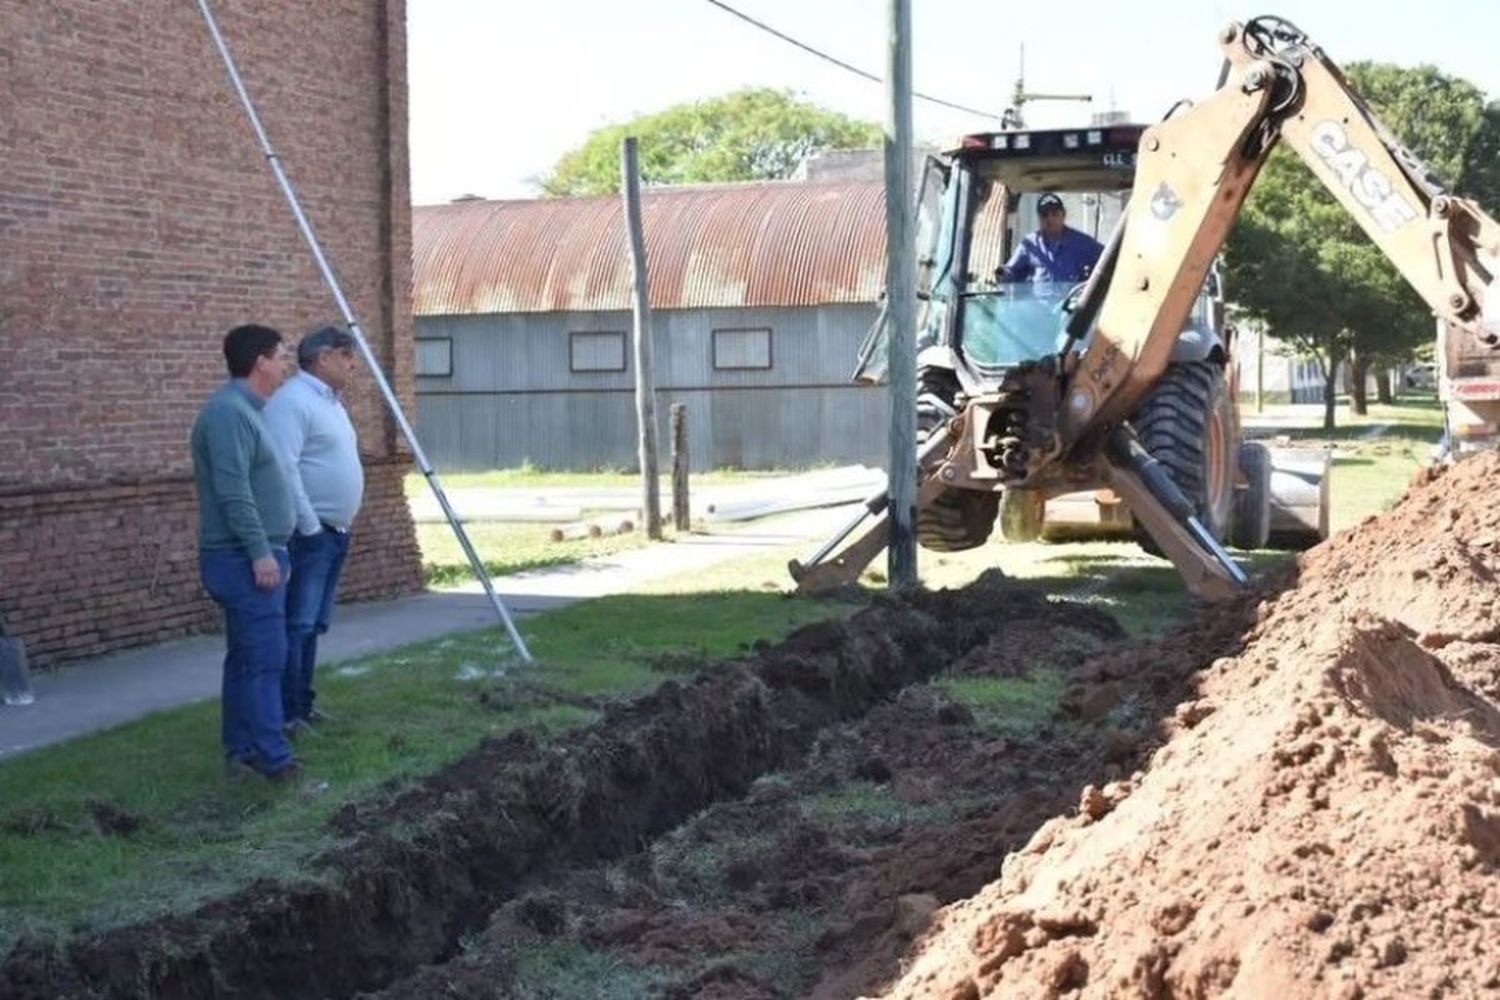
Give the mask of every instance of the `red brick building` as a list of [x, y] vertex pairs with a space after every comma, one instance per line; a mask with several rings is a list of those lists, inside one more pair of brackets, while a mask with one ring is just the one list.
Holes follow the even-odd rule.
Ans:
[[[195, 4], [182, 0], [101, 3], [96, 0], [0, 0], [0, 592], [0, 614], [38, 662], [81, 656], [215, 626], [219, 617], [197, 583], [194, 500], [186, 440], [199, 404], [225, 376], [220, 345], [225, 330], [243, 321], [265, 322], [295, 336], [338, 316], [259, 153]], [[214, 7], [274, 142], [404, 405], [413, 401], [404, 0], [217, 0]], [[372, 384], [365, 378], [351, 402], [367, 464], [368, 490], [343, 593], [352, 598], [407, 592], [420, 584], [419, 560], [400, 484], [410, 462]]]

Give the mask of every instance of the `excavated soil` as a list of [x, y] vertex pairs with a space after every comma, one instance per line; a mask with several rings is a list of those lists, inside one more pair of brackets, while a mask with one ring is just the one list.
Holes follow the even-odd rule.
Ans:
[[[1045, 600], [1033, 590], [990, 585], [989, 640], [945, 664], [945, 679], [1071, 674], [1060, 717], [1016, 729], [1003, 706], [989, 714], [954, 698], [943, 681], [911, 686], [864, 717], [826, 730], [801, 765], [757, 782], [743, 799], [717, 804], [623, 863], [560, 868], [531, 879], [453, 959], [424, 969], [378, 994], [382, 1000], [603, 996], [689, 998], [850, 997], [888, 983], [900, 972], [902, 957], [942, 905], [971, 895], [998, 875], [1005, 852], [1023, 845], [1042, 824], [1093, 792], [1094, 783], [1131, 774], [1161, 742], [1161, 722], [1183, 698], [1204, 657], [1234, 653], [1257, 608], [1249, 599], [1158, 642], [1122, 645], [1119, 627], [1098, 610]], [[593, 962], [593, 978], [575, 971]]]
[[[717, 665], [608, 713], [599, 724], [547, 744], [521, 734], [488, 745], [394, 801], [348, 810], [335, 821], [354, 842], [326, 861], [328, 879], [305, 887], [260, 885], [196, 913], [103, 935], [58, 952], [21, 948], [0, 967], [0, 996], [345, 997], [367, 990], [388, 1000], [583, 996], [762, 997], [1448, 997], [1500, 992], [1500, 507], [1487, 502], [1500, 457], [1485, 454], [1415, 485], [1396, 508], [1306, 554], [1287, 580], [1153, 643], [1124, 643], [1108, 618], [993, 577], [963, 591], [882, 603], [843, 623], [812, 626], [742, 662]], [[958, 693], [996, 677], [1034, 683], [1066, 679], [1057, 716], [1022, 726]]]
[[[743, 661], [711, 665], [689, 680], [666, 682], [650, 696], [611, 708], [592, 726], [546, 742], [522, 732], [490, 743], [395, 799], [345, 809], [332, 820], [349, 845], [321, 860], [318, 880], [292, 886], [262, 882], [202, 909], [89, 937], [59, 949], [23, 943], [0, 966], [0, 997], [342, 997], [391, 985], [428, 963], [445, 962], [462, 952], [496, 909], [520, 897], [519, 912], [534, 925], [550, 927], [549, 906], [527, 891], [568, 874], [633, 856], [714, 803], [763, 800], [762, 775], [797, 770], [820, 734], [881, 708], [871, 731], [885, 751], [819, 749], [835, 772], [861, 772], [872, 785], [891, 760], [927, 754], [932, 787], [912, 795], [942, 798], [935, 765], [963, 740], [899, 739], [910, 715], [953, 727], [953, 706], [895, 696], [958, 661], [983, 662], [1013, 622], [1070, 639], [1070, 650], [1120, 634], [1111, 619], [1089, 608], [1052, 602], [995, 575], [963, 591], [881, 601], [846, 621], [813, 625]], [[837, 871], [837, 844], [821, 849], [815, 831], [807, 843], [764, 838], [772, 853], [751, 858], [735, 876], [737, 886], [771, 885], [796, 868], [810, 886], [820, 881], [825, 860]], [[589, 941], [660, 951], [696, 934], [728, 942], [753, 927], [705, 917], [696, 930], [632, 931], [632, 918], [602, 913], [588, 929]], [[689, 995], [734, 995], [736, 971], [708, 969]], [[1056, 806], [1049, 800], [1012, 824], [991, 829], [1017, 842]], [[983, 872], [958, 878], [945, 899], [973, 890], [996, 872], [989, 860]], [[764, 821], [752, 804], [740, 819], [725, 818], [758, 830]], [[643, 902], [642, 928], [662, 918]], [[939, 852], [931, 860], [937, 870], [951, 863]]]
[[[1500, 538], [1500, 506], [1490, 501], [1500, 476], [1500, 455], [1479, 455], [1414, 485], [1395, 508], [1303, 556], [1299, 585], [1263, 607], [1241, 653], [1214, 661], [1173, 714], [1173, 735], [1138, 775], [1084, 792], [1075, 811], [1044, 824], [1021, 849], [1004, 858], [1002, 876], [973, 896], [939, 912], [929, 933], [910, 952], [899, 980], [873, 993], [891, 997], [1464, 997], [1500, 992]], [[1085, 686], [1111, 682], [1114, 672], [1098, 664]]]

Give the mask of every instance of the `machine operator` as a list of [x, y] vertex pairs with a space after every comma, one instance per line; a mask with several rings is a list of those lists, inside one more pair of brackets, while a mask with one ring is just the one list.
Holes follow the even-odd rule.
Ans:
[[1066, 209], [1060, 196], [1049, 191], [1039, 198], [1037, 205], [1040, 227], [1037, 231], [1023, 238], [1007, 263], [998, 270], [996, 280], [1003, 282], [1055, 282], [1073, 284], [1086, 280], [1103, 252], [1101, 244], [1086, 234], [1066, 226]]

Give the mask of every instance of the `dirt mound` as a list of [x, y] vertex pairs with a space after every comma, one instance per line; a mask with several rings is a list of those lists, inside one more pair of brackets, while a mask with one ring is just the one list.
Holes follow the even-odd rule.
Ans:
[[[1480, 455], [1410, 490], [1397, 507], [1303, 556], [1300, 584], [1263, 608], [1238, 657], [1217, 659], [1168, 723], [1174, 734], [1141, 774], [1083, 790], [1076, 813], [1050, 821], [1004, 863], [1001, 879], [943, 911], [888, 997], [936, 997], [1415, 996], [1466, 996], [1500, 987], [1500, 712], [1496, 703], [1500, 658], [1500, 506], [1488, 502], [1489, 486], [1500, 481], [1500, 455]], [[1072, 698], [1075, 711], [1098, 689], [1135, 669], [1159, 670], [1160, 663], [1124, 658], [1094, 665]], [[1122, 710], [1118, 704], [1106, 707], [1100, 726]]]

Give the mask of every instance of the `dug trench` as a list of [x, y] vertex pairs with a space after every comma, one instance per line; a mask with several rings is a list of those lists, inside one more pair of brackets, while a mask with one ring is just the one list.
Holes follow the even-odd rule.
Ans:
[[[1209, 645], [1234, 642], [1231, 615], [1178, 650], [1182, 669], [1118, 670], [1103, 708], [1075, 695], [1075, 710], [1117, 712], [1126, 727], [1080, 741], [1063, 730], [1003, 735], [924, 684], [938, 674], [1019, 674], [1047, 658], [1074, 666], [1122, 634], [1111, 618], [1092, 608], [1061, 602], [992, 574], [964, 590], [880, 600], [846, 620], [810, 626], [744, 660], [708, 665], [686, 680], [667, 680], [652, 695], [607, 709], [598, 723], [545, 742], [522, 731], [489, 743], [405, 793], [334, 816], [345, 845], [319, 861], [315, 878], [299, 884], [260, 883], [192, 912], [108, 931], [58, 947], [23, 942], [0, 965], [0, 997], [344, 997], [392, 986], [391, 995], [423, 995], [422, 976], [460, 975], [473, 944], [519, 906], [544, 927], [555, 924], [588, 947], [648, 950], [682, 930], [669, 925], [653, 937], [632, 928], [654, 926], [649, 904], [605, 907], [589, 923], [575, 919], [575, 904], [561, 903], [560, 925], [547, 916], [551, 898], [609, 863], [653, 858], [652, 847], [694, 815], [722, 802], [722, 823], [752, 827], [794, 819], [767, 774], [826, 791], [851, 779], [861, 787], [904, 788], [953, 834], [955, 848], [890, 831], [863, 848], [791, 821], [769, 854], [745, 856], [731, 879], [769, 906], [832, 914], [846, 890], [865, 900], [818, 940], [829, 965], [851, 965], [854, 979], [886, 973], [913, 921], [888, 898], [935, 892], [935, 903], [959, 897], [996, 873], [995, 841], [1017, 842], [1100, 774], [1129, 774], [1132, 759], [1150, 744], [1153, 720]], [[730, 962], [663, 971], [664, 988], [701, 993], [741, 975]], [[722, 954], [736, 951], [736, 936], [720, 934]], [[688, 950], [714, 960], [713, 948]]]
[[[756, 1000], [774, 997], [844, 998], [862, 995], [891, 981], [939, 907], [971, 895], [999, 875], [1003, 858], [1055, 815], [1104, 810], [1107, 800], [1125, 794], [1137, 769], [1164, 738], [1192, 677], [1208, 659], [1233, 653], [1257, 614], [1259, 598], [1250, 597], [1154, 642], [1126, 642], [1114, 621], [1095, 609], [1048, 600], [1037, 591], [989, 577], [971, 589], [986, 638], [946, 661], [928, 682], [911, 684], [864, 716], [826, 728], [797, 766], [762, 777], [744, 797], [716, 804], [627, 858], [555, 867], [530, 879], [449, 960], [426, 967], [376, 995], [384, 1000], [425, 998], [650, 997]], [[993, 679], [1017, 681], [1017, 690], [1062, 686], [1028, 706], [1015, 697], [988, 704], [971, 696]]]

